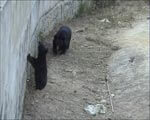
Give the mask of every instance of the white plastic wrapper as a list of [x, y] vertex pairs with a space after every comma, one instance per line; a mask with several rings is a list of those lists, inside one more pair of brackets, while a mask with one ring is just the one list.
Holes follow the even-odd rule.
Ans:
[[98, 104], [94, 105], [87, 105], [84, 109], [86, 112], [94, 116], [97, 114], [105, 114], [106, 112], [106, 107], [102, 104]]

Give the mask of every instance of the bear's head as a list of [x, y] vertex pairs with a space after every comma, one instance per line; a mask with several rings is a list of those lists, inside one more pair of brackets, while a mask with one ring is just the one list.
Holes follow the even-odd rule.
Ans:
[[47, 48], [40, 42], [39, 41], [38, 52], [38, 56], [42, 56], [47, 54], [48, 50], [48, 48]]

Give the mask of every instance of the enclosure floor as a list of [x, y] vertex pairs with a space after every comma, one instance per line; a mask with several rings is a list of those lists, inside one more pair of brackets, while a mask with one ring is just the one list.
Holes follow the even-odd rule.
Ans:
[[[112, 108], [110, 102], [108, 91], [106, 84], [106, 78], [108, 74], [108, 61], [112, 54], [121, 49], [121, 43], [117, 42], [121, 39], [118, 36], [122, 35], [122, 31], [128, 31], [134, 28], [137, 22], [141, 21], [141, 25], [143, 20], [148, 16], [139, 12], [137, 6], [136, 8], [129, 11], [123, 12], [121, 14], [129, 18], [131, 13], [133, 13], [133, 16], [138, 14], [138, 18], [136, 18], [133, 22], [130, 17], [127, 22], [124, 22], [124, 18], [115, 21], [119, 22], [119, 20], [121, 24], [116, 24], [110, 20], [108, 16], [113, 15], [107, 11], [110, 11], [106, 9], [107, 13], [102, 15], [100, 11], [95, 12], [91, 15], [86, 15], [83, 17], [76, 18], [68, 22], [62, 23], [68, 26], [72, 29], [72, 37], [70, 47], [66, 54], [58, 56], [53, 56], [52, 51], [52, 44], [53, 36], [55, 32], [61, 25], [56, 26], [57, 29], [54, 29], [49, 35], [45, 37], [45, 45], [49, 47], [49, 52], [47, 56], [48, 72], [48, 82], [46, 87], [42, 91], [35, 90], [33, 74], [28, 82], [27, 80], [27, 85], [25, 98], [24, 107], [23, 119], [48, 119], [52, 118], [61, 119], [97, 119], [120, 118], [126, 118], [128, 117], [120, 113], [120, 115], [112, 112]], [[107, 110], [106, 114], [99, 114], [95, 116], [90, 115], [83, 109], [89, 104], [98, 104], [102, 99], [106, 100], [106, 103], [102, 103], [106, 106]], [[111, 81], [111, 80], [108, 81], [110, 88], [115, 87]], [[108, 18], [110, 21], [110, 23], [101, 21], [105, 18]], [[115, 91], [111, 90], [111, 91], [115, 96]], [[116, 103], [113, 103], [115, 111]], [[130, 111], [126, 111], [131, 115]], [[126, 7], [125, 5], [120, 7]], [[142, 8], [143, 6], [140, 8], [145, 9], [147, 8]], [[136, 116], [136, 114], [133, 115]]]

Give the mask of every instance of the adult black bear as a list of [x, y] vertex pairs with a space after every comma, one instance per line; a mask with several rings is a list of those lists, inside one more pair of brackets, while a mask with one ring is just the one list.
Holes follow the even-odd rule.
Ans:
[[67, 49], [69, 49], [70, 42], [71, 38], [71, 35], [72, 33], [70, 28], [66, 26], [62, 26], [56, 34], [55, 34], [53, 42], [53, 50], [54, 54], [57, 54], [59, 52], [61, 54], [65, 54]]
[[47, 81], [47, 66], [46, 59], [46, 55], [48, 51], [48, 49], [44, 47], [44, 45], [40, 42], [39, 41], [38, 52], [38, 57], [36, 58], [33, 57], [28, 54], [27, 59], [31, 64], [35, 70], [35, 77], [36, 89], [42, 90], [46, 85]]

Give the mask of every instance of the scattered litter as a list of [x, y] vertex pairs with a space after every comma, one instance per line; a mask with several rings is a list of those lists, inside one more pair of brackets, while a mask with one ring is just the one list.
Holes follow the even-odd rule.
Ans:
[[103, 22], [110, 23], [110, 22], [107, 18], [105, 18], [99, 21]]
[[80, 29], [75, 31], [77, 32], [75, 33], [80, 32], [84, 32], [84, 29]]
[[65, 72], [73, 72], [73, 69], [72, 68], [68, 68], [63, 70], [65, 70]]
[[97, 104], [95, 105], [87, 105], [84, 109], [86, 112], [94, 116], [99, 113], [100, 114], [105, 114], [106, 112], [106, 107], [102, 104]]
[[103, 99], [99, 102], [105, 104], [106, 104], [107, 101]]
[[76, 71], [72, 71], [73, 76], [76, 76]]
[[120, 23], [122, 22], [118, 21], [118, 25], [122, 24]]
[[27, 83], [28, 82], [31, 80], [27, 79]]
[[114, 97], [116, 95], [112, 94], [111, 93], [111, 97]]
[[89, 45], [85, 44], [84, 43], [84, 47], [89, 47]]

